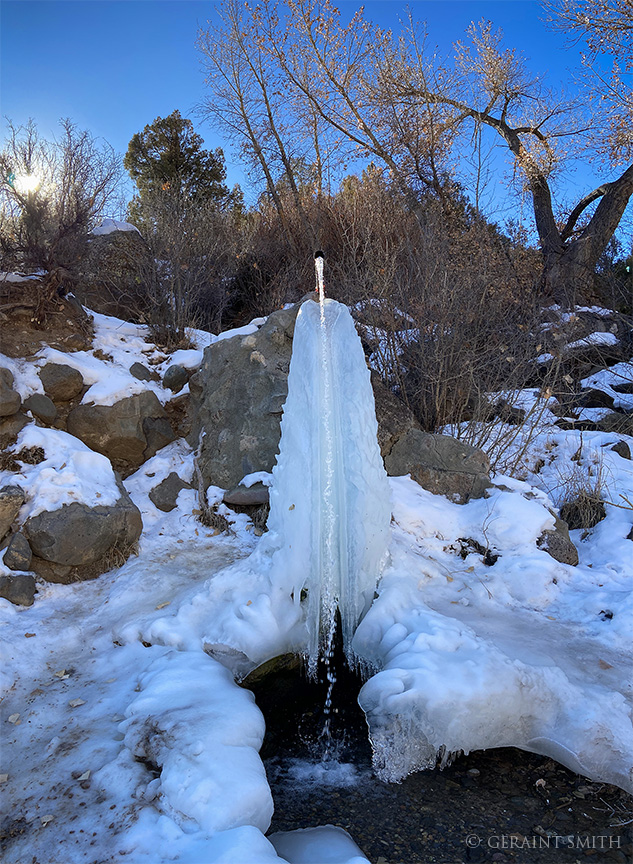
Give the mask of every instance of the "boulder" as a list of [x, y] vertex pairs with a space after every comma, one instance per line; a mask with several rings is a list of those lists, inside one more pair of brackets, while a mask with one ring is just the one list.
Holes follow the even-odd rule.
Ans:
[[613, 409], [614, 405], [614, 398], [609, 394], [596, 388], [586, 388], [579, 393], [577, 397], [576, 403], [578, 407], [587, 408], [604, 408]]
[[174, 440], [176, 436], [170, 423], [168, 416], [150, 417], [143, 418], [142, 426], [147, 444], [144, 456], [145, 459], [149, 458], [157, 453], [161, 449], [166, 446]]
[[269, 503], [269, 488], [260, 482], [258, 482], [249, 487], [239, 485], [226, 492], [223, 498], [223, 502], [229, 506], [247, 507], [254, 506], [259, 506]]
[[205, 350], [202, 367], [190, 380], [193, 414], [192, 431], [188, 439], [194, 448], [200, 442], [198, 462], [205, 488], [214, 485], [233, 490], [245, 475], [260, 471], [270, 472], [275, 463], [280, 437], [280, 420], [287, 393], [287, 382], [295, 320], [300, 306], [296, 306], [272, 313], [257, 332], [246, 336], [237, 335], [214, 343]]
[[114, 505], [92, 507], [86, 504], [76, 502], [51, 511], [45, 511], [27, 519], [23, 527], [33, 553], [41, 559], [67, 567], [83, 566], [93, 564], [115, 548], [128, 548], [137, 541], [142, 531], [141, 514], [130, 498], [123, 486], [119, 484], [121, 496]]
[[190, 483], [182, 480], [177, 473], [171, 472], [162, 482], [153, 487], [149, 494], [149, 498], [158, 509], [164, 512], [169, 512], [176, 508], [178, 495], [182, 489], [188, 488], [192, 488]]
[[610, 449], [624, 459], [631, 460], [631, 452], [628, 443], [623, 440], [618, 440]]
[[31, 574], [2, 574], [0, 577], [0, 597], [1, 597], [17, 605], [29, 606], [33, 605], [36, 588], [35, 579]]
[[0, 488], [0, 541], [5, 537], [17, 516], [20, 509], [26, 500], [26, 496], [22, 488], [16, 485], [8, 485]]
[[185, 367], [179, 364], [172, 364], [165, 372], [163, 378], [163, 386], [175, 393], [178, 393], [187, 383], [189, 379], [189, 373]]
[[35, 393], [28, 397], [23, 404], [24, 410], [30, 411], [32, 415], [43, 423], [49, 425], [53, 423], [57, 418], [58, 412], [53, 401], [46, 395]]
[[489, 463], [485, 454], [479, 450], [448, 436], [430, 434], [418, 429], [412, 428], [398, 438], [385, 460], [385, 467], [389, 476], [400, 476], [408, 474], [424, 488], [433, 493], [443, 495], [460, 503], [465, 503], [470, 499], [483, 497], [486, 491], [491, 485], [489, 477]]
[[0, 417], [0, 450], [5, 450], [16, 442], [20, 431], [29, 423], [33, 421], [21, 412], [8, 416]]
[[[67, 431], [81, 440], [92, 449], [108, 457], [116, 469], [129, 474], [174, 438], [166, 413], [154, 392], [146, 390], [109, 406], [93, 405], [79, 405], [70, 412], [67, 421]], [[165, 421], [160, 423], [152, 421]]]
[[17, 571], [26, 571], [30, 569], [32, 557], [32, 552], [27, 539], [22, 533], [17, 533], [12, 535], [3, 558], [3, 562], [9, 569]]
[[371, 380], [375, 402], [376, 416], [378, 424], [378, 441], [383, 459], [390, 454], [397, 440], [411, 429], [421, 429], [420, 425], [412, 412], [404, 402], [393, 393], [383, 382], [377, 372], [371, 372]]
[[610, 433], [614, 433], [633, 437], [633, 414], [626, 414], [615, 411], [608, 414], [596, 421], [596, 427], [598, 431], [602, 431]]
[[14, 377], [11, 371], [4, 367], [0, 367], [0, 417], [4, 417], [14, 415], [19, 411], [21, 404], [21, 397], [13, 388]]
[[139, 362], [134, 362], [129, 369], [130, 374], [138, 380], [147, 381], [153, 380], [155, 381], [160, 379], [157, 373], [148, 369], [145, 365]]
[[82, 391], [85, 385], [81, 373], [77, 370], [67, 365], [54, 363], [47, 363], [39, 372], [39, 376], [47, 396], [55, 402], [67, 402], [77, 397]]
[[579, 561], [578, 551], [570, 538], [568, 526], [566, 522], [552, 514], [555, 518], [555, 525], [553, 529], [544, 531], [537, 541], [537, 545], [545, 551], [553, 558], [559, 562], [567, 565], [576, 566]]
[[69, 584], [91, 578], [96, 574], [90, 574], [83, 576], [74, 568], [68, 565], [63, 565], [50, 562], [33, 555], [30, 569], [40, 578], [48, 582], [62, 584]]
[[[193, 420], [188, 442], [194, 447], [199, 446], [198, 462], [205, 490], [210, 484], [229, 490], [224, 497], [225, 502], [236, 507], [265, 503], [268, 490], [264, 487], [245, 488], [238, 484], [245, 475], [260, 471], [270, 472], [275, 464], [280, 437], [280, 422], [287, 393], [287, 381], [296, 316], [299, 308], [298, 304], [291, 308], [272, 313], [256, 333], [218, 341], [205, 350], [202, 367], [189, 381]], [[412, 412], [381, 380], [378, 375], [372, 374], [378, 424], [378, 440], [388, 473], [394, 475], [411, 473], [418, 482], [431, 491], [464, 501], [481, 496], [490, 485], [488, 459], [483, 453], [446, 436], [431, 435], [423, 432]]]

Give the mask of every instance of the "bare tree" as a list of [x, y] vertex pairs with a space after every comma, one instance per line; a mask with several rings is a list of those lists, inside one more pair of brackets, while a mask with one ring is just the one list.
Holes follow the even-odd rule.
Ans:
[[2, 238], [3, 269], [17, 268], [24, 272], [36, 272], [43, 275], [41, 297], [44, 301], [72, 287], [91, 230], [100, 216], [116, 201], [122, 172], [120, 160], [109, 145], [97, 141], [86, 131], [81, 131], [69, 120], [62, 120], [59, 139], [48, 141], [41, 138], [34, 123], [30, 121], [24, 128], [8, 123], [9, 135], [0, 157], [0, 199], [3, 211]]
[[[342, 159], [370, 158], [383, 163], [417, 214], [420, 191], [430, 190], [451, 207], [460, 152], [481, 146], [484, 132], [504, 141], [514, 171], [531, 195], [543, 260], [542, 286], [562, 300], [572, 300], [575, 292], [590, 288], [596, 264], [618, 225], [633, 193], [633, 165], [625, 164], [619, 175], [588, 193], [560, 221], [553, 201], [552, 180], [571, 156], [598, 159], [607, 152], [612, 159], [630, 157], [630, 127], [624, 113], [596, 111], [596, 100], [603, 106], [610, 99], [608, 86], [572, 100], [562, 99], [529, 74], [519, 54], [503, 47], [501, 35], [487, 21], [472, 25], [451, 61], [443, 61], [429, 46], [424, 32], [411, 20], [397, 39], [373, 26], [359, 10], [347, 25], [329, 0], [264, 0], [254, 9], [228, 0], [257, 54], [261, 80], [293, 106], [297, 116], [313, 116], [337, 143]], [[272, 139], [267, 125], [266, 140], [289, 150], [305, 137], [305, 127], [278, 123]], [[253, 104], [242, 98], [238, 122], [244, 128], [253, 114]], [[617, 32], [626, 36], [628, 0], [618, 0], [624, 22]], [[222, 96], [235, 121], [235, 102], [225, 89]], [[585, 0], [585, 5], [607, 7], [601, 0]]]
[[297, 142], [298, 137], [294, 122], [286, 109], [286, 95], [277, 69], [271, 66], [268, 55], [250, 27], [248, 7], [236, 0], [226, 0], [218, 11], [220, 24], [200, 31], [197, 44], [204, 57], [208, 83], [213, 93], [200, 107], [204, 116], [212, 118], [226, 131], [253, 169], [265, 179], [267, 193], [286, 228], [285, 203], [277, 188], [277, 177], [283, 176], [291, 193], [291, 202], [301, 214], [301, 199], [293, 166], [302, 154]]
[[630, 160], [633, 155], [633, 85], [631, 81], [633, 65], [633, 3], [629, 0], [548, 0], [544, 4], [551, 27], [564, 34], [570, 47], [579, 47], [581, 51], [582, 73], [576, 77], [581, 85], [588, 89], [595, 110], [600, 111], [603, 116], [599, 131], [600, 137], [593, 142], [598, 151], [614, 161]]

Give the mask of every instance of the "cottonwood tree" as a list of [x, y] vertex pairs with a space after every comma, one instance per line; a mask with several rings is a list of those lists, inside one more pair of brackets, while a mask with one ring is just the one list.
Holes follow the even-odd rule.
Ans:
[[565, 35], [569, 48], [580, 48], [582, 68], [576, 78], [579, 84], [588, 89], [595, 107], [605, 115], [596, 131], [600, 135], [593, 143], [604, 155], [615, 160], [630, 160], [633, 155], [633, 84], [631, 78], [633, 71], [633, 3], [629, 0], [549, 0], [544, 4], [551, 27]]
[[[278, 155], [280, 142], [287, 151], [307, 138], [304, 127], [298, 131], [287, 120], [282, 107], [292, 105], [296, 117], [315, 117], [343, 158], [366, 157], [383, 163], [418, 214], [419, 192], [431, 190], [450, 207], [460, 154], [487, 133], [503, 141], [515, 173], [530, 194], [543, 258], [542, 285], [560, 299], [572, 300], [575, 292], [591, 285], [595, 265], [617, 227], [633, 191], [633, 166], [623, 163], [629, 154], [627, 126], [615, 106], [609, 86], [567, 101], [546, 88], [542, 81], [528, 74], [521, 56], [503, 47], [501, 35], [488, 23], [473, 24], [451, 60], [442, 60], [412, 18], [398, 38], [371, 25], [360, 10], [346, 26], [330, 0], [288, 0], [283, 4], [265, 0], [253, 9], [234, 0], [228, 0], [236, 21], [259, 53], [259, 84], [280, 97], [275, 135], [260, 102], [245, 91], [235, 100], [236, 87], [213, 92], [212, 100], [218, 99], [218, 115], [232, 116], [235, 127], [256, 116], [259, 121], [257, 138], [252, 140], [252, 153], [264, 153], [264, 144]], [[594, 143], [606, 140], [614, 128], [614, 115], [623, 140], [608, 152], [612, 160], [618, 159], [621, 174], [584, 196], [562, 221], [557, 218], [551, 181], [572, 156], [598, 160], [606, 152]]]
[[79, 265], [85, 253], [90, 232], [101, 216], [118, 202], [122, 172], [119, 158], [108, 144], [96, 140], [86, 131], [80, 131], [74, 123], [67, 119], [61, 121], [61, 135], [55, 140], [44, 140], [31, 120], [25, 127], [8, 123], [9, 134], [0, 156], [0, 198], [3, 216], [1, 237], [2, 269], [17, 269], [22, 272], [43, 274], [41, 296], [43, 302], [70, 288], [77, 277]]
[[[218, 23], [200, 31], [197, 44], [202, 54], [207, 75], [206, 81], [213, 94], [201, 104], [201, 114], [219, 124], [238, 149], [253, 174], [264, 179], [266, 194], [277, 211], [284, 230], [292, 241], [287, 212], [288, 206], [297, 210], [305, 226], [297, 167], [306, 163], [306, 150], [297, 114], [288, 110], [292, 94], [288, 92], [281, 70], [274, 64], [269, 50], [262, 42], [262, 35], [252, 27], [252, 10], [238, 0], [225, 0], [217, 10]], [[284, 185], [290, 195], [283, 195]]]

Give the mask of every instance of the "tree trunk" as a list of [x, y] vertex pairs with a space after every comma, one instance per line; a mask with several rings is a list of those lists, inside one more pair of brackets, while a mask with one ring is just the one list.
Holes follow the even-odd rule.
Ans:
[[[618, 225], [633, 193], [633, 164], [614, 182], [604, 184], [584, 198], [574, 210], [566, 227], [562, 232], [560, 245], [542, 242], [544, 264], [542, 281], [545, 289], [558, 303], [572, 306], [578, 297], [591, 296], [597, 262], [606, 248]], [[599, 197], [600, 202], [584, 230], [573, 240], [563, 240], [572, 229], [581, 212]]]

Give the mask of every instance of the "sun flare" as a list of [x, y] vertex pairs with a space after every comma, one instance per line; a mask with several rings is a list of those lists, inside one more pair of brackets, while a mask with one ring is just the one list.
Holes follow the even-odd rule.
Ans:
[[38, 188], [41, 183], [41, 178], [36, 174], [21, 174], [16, 175], [14, 183], [16, 188], [20, 193], [27, 194], [34, 192]]

